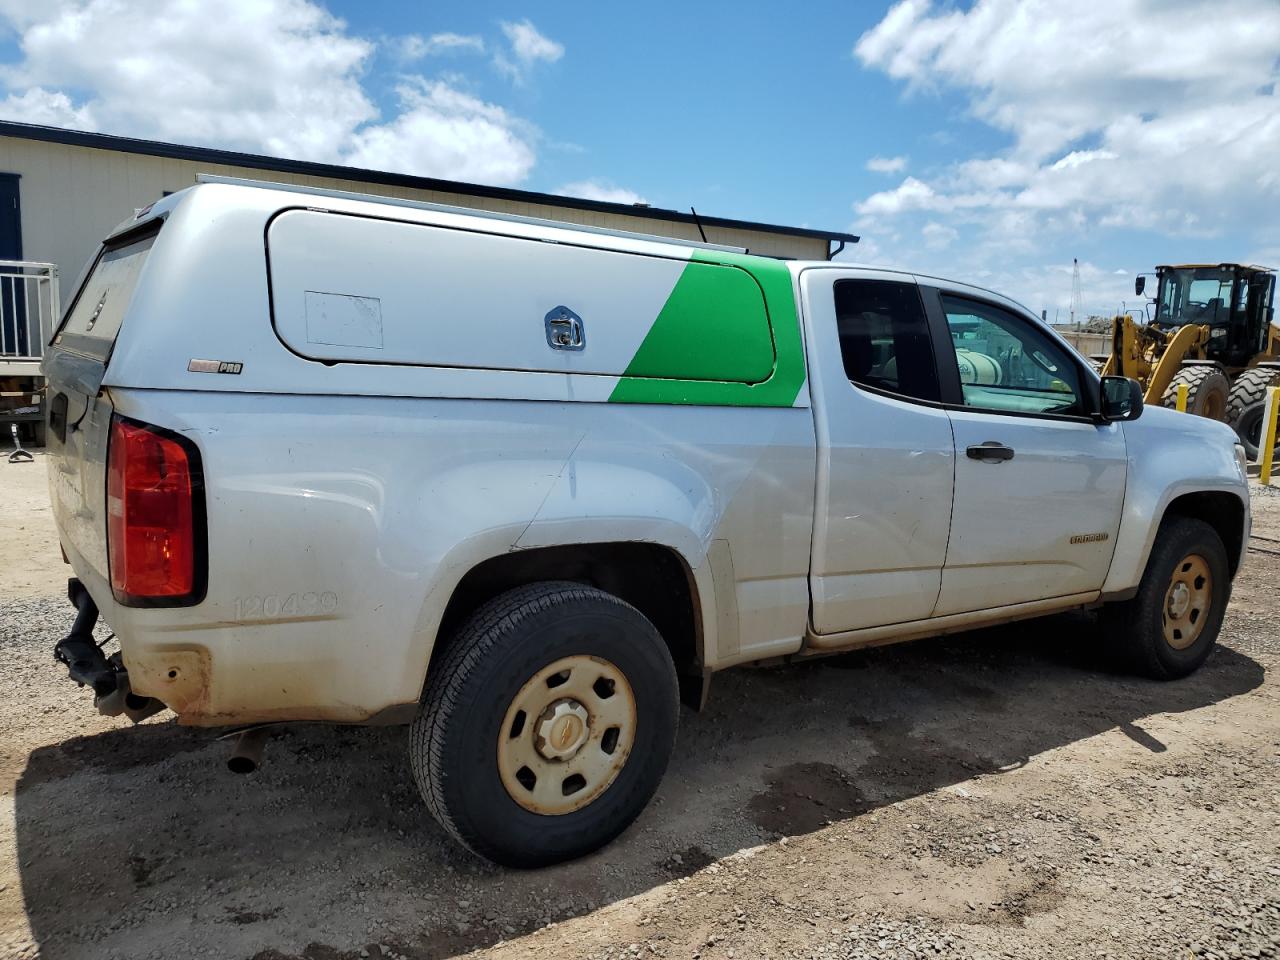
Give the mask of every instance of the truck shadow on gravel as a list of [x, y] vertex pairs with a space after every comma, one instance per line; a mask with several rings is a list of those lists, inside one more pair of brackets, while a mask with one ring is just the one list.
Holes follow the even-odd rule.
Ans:
[[703, 868], [716, 859], [776, 838], [796, 836], [986, 774], [1017, 769], [1049, 750], [1119, 727], [1143, 750], [1169, 747], [1143, 728], [1144, 717], [1199, 709], [1259, 687], [1264, 668], [1226, 646], [1194, 678], [1167, 685], [1100, 670], [1087, 616], [1064, 616], [837, 657], [782, 669], [732, 671], [717, 678], [708, 710], [683, 713], [680, 739], [661, 793], [635, 826], [606, 850], [575, 863], [534, 873], [495, 869], [454, 846], [426, 814], [408, 770], [404, 730], [296, 726], [273, 737], [260, 772], [239, 778], [224, 769], [228, 744], [212, 742], [212, 734], [161, 722], [72, 740], [32, 752], [15, 794], [17, 853], [26, 912], [45, 959], [209, 955], [263, 959], [352, 960], [361, 956], [450, 957], [585, 913]]

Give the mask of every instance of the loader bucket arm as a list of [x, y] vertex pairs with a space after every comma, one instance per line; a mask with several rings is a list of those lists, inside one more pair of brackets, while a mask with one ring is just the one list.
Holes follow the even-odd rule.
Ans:
[[1127, 316], [1114, 316], [1111, 333], [1112, 345], [1111, 353], [1101, 372], [1102, 376], [1124, 376], [1142, 381], [1144, 372], [1138, 369], [1141, 359], [1136, 342], [1136, 336], [1132, 320]]
[[1159, 351], [1164, 335], [1157, 330], [1141, 327], [1127, 314], [1113, 317], [1111, 334], [1112, 351], [1100, 375], [1107, 376], [1114, 375], [1134, 379], [1145, 385], [1152, 370], [1151, 353]]
[[1203, 356], [1203, 349], [1209, 338], [1209, 330], [1207, 326], [1187, 325], [1180, 328], [1167, 342], [1161, 355], [1152, 367], [1150, 377], [1146, 385], [1144, 403], [1159, 405], [1166, 390], [1184, 361], [1190, 358], [1198, 358]]

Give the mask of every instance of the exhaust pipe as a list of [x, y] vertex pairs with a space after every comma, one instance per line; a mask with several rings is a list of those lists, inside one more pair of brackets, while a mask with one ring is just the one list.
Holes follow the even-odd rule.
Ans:
[[243, 774], [253, 773], [261, 764], [265, 743], [270, 732], [268, 727], [257, 727], [246, 730], [239, 735], [231, 755], [228, 759], [228, 768], [232, 773]]
[[130, 686], [128, 674], [121, 665], [115, 664], [120, 655], [116, 654], [107, 662], [115, 668], [116, 687], [110, 694], [95, 697], [95, 705], [100, 714], [112, 717], [124, 715], [136, 724], [166, 709], [166, 705], [157, 699], [133, 693]]
[[130, 720], [136, 724], [166, 709], [166, 705], [158, 699], [128, 692], [124, 698], [122, 711]]

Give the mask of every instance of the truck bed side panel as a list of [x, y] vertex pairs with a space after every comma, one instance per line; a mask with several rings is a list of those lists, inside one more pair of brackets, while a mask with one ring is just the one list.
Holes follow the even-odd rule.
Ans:
[[718, 408], [129, 391], [112, 391], [119, 412], [180, 431], [199, 445], [205, 466], [210, 560], [208, 597], [199, 607], [145, 610], [108, 606], [103, 613], [123, 638], [133, 689], [165, 700], [193, 724], [220, 724], [291, 718], [361, 721], [391, 705], [417, 702], [439, 619], [454, 585], [477, 563], [508, 551], [553, 543], [621, 540], [657, 542], [677, 550], [694, 572], [704, 571], [713, 540], [731, 543], [735, 600], [751, 621], [727, 653], [740, 659], [798, 647], [805, 625], [813, 482], [812, 426], [807, 410]]

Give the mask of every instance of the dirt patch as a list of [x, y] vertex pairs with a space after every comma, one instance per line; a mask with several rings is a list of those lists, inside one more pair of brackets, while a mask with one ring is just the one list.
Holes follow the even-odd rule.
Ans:
[[203, 729], [181, 727], [171, 719], [118, 729], [88, 737], [72, 737], [55, 746], [29, 754], [20, 781], [25, 788], [89, 772], [117, 773], [166, 761], [179, 754], [207, 749], [215, 743], [215, 734]]
[[699, 846], [691, 845], [683, 850], [673, 853], [659, 862], [659, 868], [668, 875], [674, 877], [688, 877], [714, 862], [716, 858]]
[[[49, 499], [45, 453], [37, 449], [34, 462], [9, 463], [6, 452], [0, 459], [0, 500], [3, 504], [0, 520], [0, 598], [46, 595], [52, 583], [64, 585], [72, 570], [63, 562]], [[8, 441], [7, 431], [2, 440]]]
[[234, 924], [241, 925], [252, 924], [274, 919], [281, 913], [282, 908], [278, 907], [266, 910], [259, 911], [245, 910], [227, 906], [228, 921]]
[[849, 818], [866, 810], [869, 806], [848, 773], [830, 764], [813, 762], [791, 764], [768, 776], [768, 788], [750, 799], [749, 810], [753, 821], [764, 830], [776, 835], [795, 835], [813, 832], [837, 820]]

